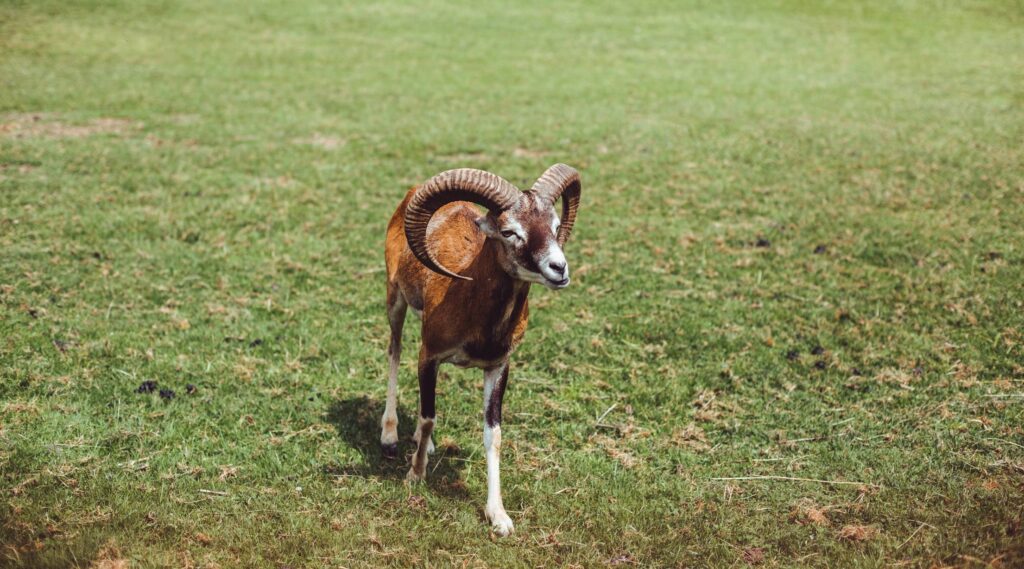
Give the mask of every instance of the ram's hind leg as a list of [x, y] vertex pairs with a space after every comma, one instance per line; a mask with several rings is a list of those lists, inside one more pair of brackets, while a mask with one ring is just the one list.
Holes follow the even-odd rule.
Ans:
[[381, 446], [383, 455], [387, 458], [396, 458], [398, 454], [397, 412], [398, 380], [402, 343], [402, 332], [408, 304], [396, 285], [389, 283], [387, 294], [387, 311], [391, 334], [388, 349], [389, 371], [385, 410], [382, 419]]

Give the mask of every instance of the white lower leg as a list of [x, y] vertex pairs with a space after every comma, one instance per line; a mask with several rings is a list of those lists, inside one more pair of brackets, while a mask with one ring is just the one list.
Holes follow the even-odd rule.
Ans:
[[389, 374], [386, 399], [386, 404], [382, 422], [381, 444], [384, 446], [396, 445], [398, 441], [397, 422], [398, 375], [400, 360], [400, 348], [396, 349], [393, 346], [389, 353]]
[[500, 465], [501, 431], [500, 424], [493, 427], [484, 426], [484, 439], [487, 473], [487, 504], [485, 510], [485, 514], [492, 525], [493, 530], [500, 536], [505, 536], [513, 532], [513, 523], [504, 508], [501, 492], [500, 479]]
[[397, 456], [397, 448], [398, 436], [397, 425], [398, 421], [397, 414], [398, 380], [402, 348], [402, 333], [407, 305], [400, 293], [389, 284], [388, 301], [388, 317], [391, 333], [388, 348], [389, 371], [385, 410], [381, 422], [381, 443], [385, 456], [392, 457]]
[[497, 535], [504, 537], [513, 532], [513, 523], [504, 508], [501, 492], [500, 473], [500, 455], [502, 439], [500, 423], [500, 413], [501, 397], [504, 387], [502, 383], [506, 368], [499, 368], [484, 371], [484, 431], [483, 440], [485, 452], [487, 473], [487, 501], [485, 509], [485, 515]]

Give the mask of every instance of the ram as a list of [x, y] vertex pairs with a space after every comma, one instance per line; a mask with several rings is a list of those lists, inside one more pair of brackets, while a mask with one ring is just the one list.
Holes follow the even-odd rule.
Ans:
[[[514, 529], [502, 503], [499, 468], [502, 402], [509, 375], [509, 356], [525, 336], [528, 314], [528, 293], [533, 282], [557, 290], [569, 285], [569, 268], [562, 250], [572, 231], [580, 202], [581, 186], [578, 171], [561, 163], [550, 167], [525, 193], [500, 177], [484, 171], [466, 168], [447, 171], [410, 190], [389, 221], [386, 243], [387, 290], [386, 299], [390, 328], [388, 389], [381, 434], [382, 453], [389, 458], [397, 456], [397, 405], [401, 336], [407, 310], [410, 306], [422, 321], [422, 340], [418, 357], [419, 419], [414, 438], [417, 446], [407, 480], [423, 480], [429, 454], [433, 452], [432, 433], [435, 422], [435, 392], [438, 367], [442, 362], [484, 370], [484, 437], [488, 489], [485, 515], [497, 535], [506, 536]], [[562, 203], [561, 219], [554, 210], [559, 198]], [[487, 209], [484, 215], [466, 201]]]

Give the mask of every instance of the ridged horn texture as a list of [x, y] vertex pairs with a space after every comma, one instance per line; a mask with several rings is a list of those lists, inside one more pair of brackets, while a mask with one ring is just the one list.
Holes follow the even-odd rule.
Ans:
[[557, 235], [558, 246], [564, 246], [571, 234], [579, 206], [581, 191], [581, 185], [580, 176], [577, 170], [567, 165], [559, 163], [552, 166], [536, 181], [531, 190], [544, 199], [553, 206], [557, 199], [562, 198], [562, 209], [561, 222]]
[[429, 221], [436, 211], [445, 205], [457, 201], [466, 201], [478, 204], [497, 214], [515, 205], [522, 196], [522, 192], [509, 182], [494, 174], [476, 169], [462, 168], [443, 172], [433, 177], [422, 185], [414, 194], [407, 207], [404, 219], [405, 234], [410, 248], [419, 261], [428, 268], [440, 274], [453, 278], [468, 280], [472, 279], [453, 272], [441, 265], [432, 255], [427, 246], [426, 237]]

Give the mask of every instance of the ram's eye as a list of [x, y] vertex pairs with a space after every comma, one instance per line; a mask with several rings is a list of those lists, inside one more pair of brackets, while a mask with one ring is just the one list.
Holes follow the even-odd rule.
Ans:
[[502, 232], [501, 230], [501, 235], [506, 238], [510, 239], [515, 236], [517, 236], [515, 232], [511, 230], [503, 230]]

